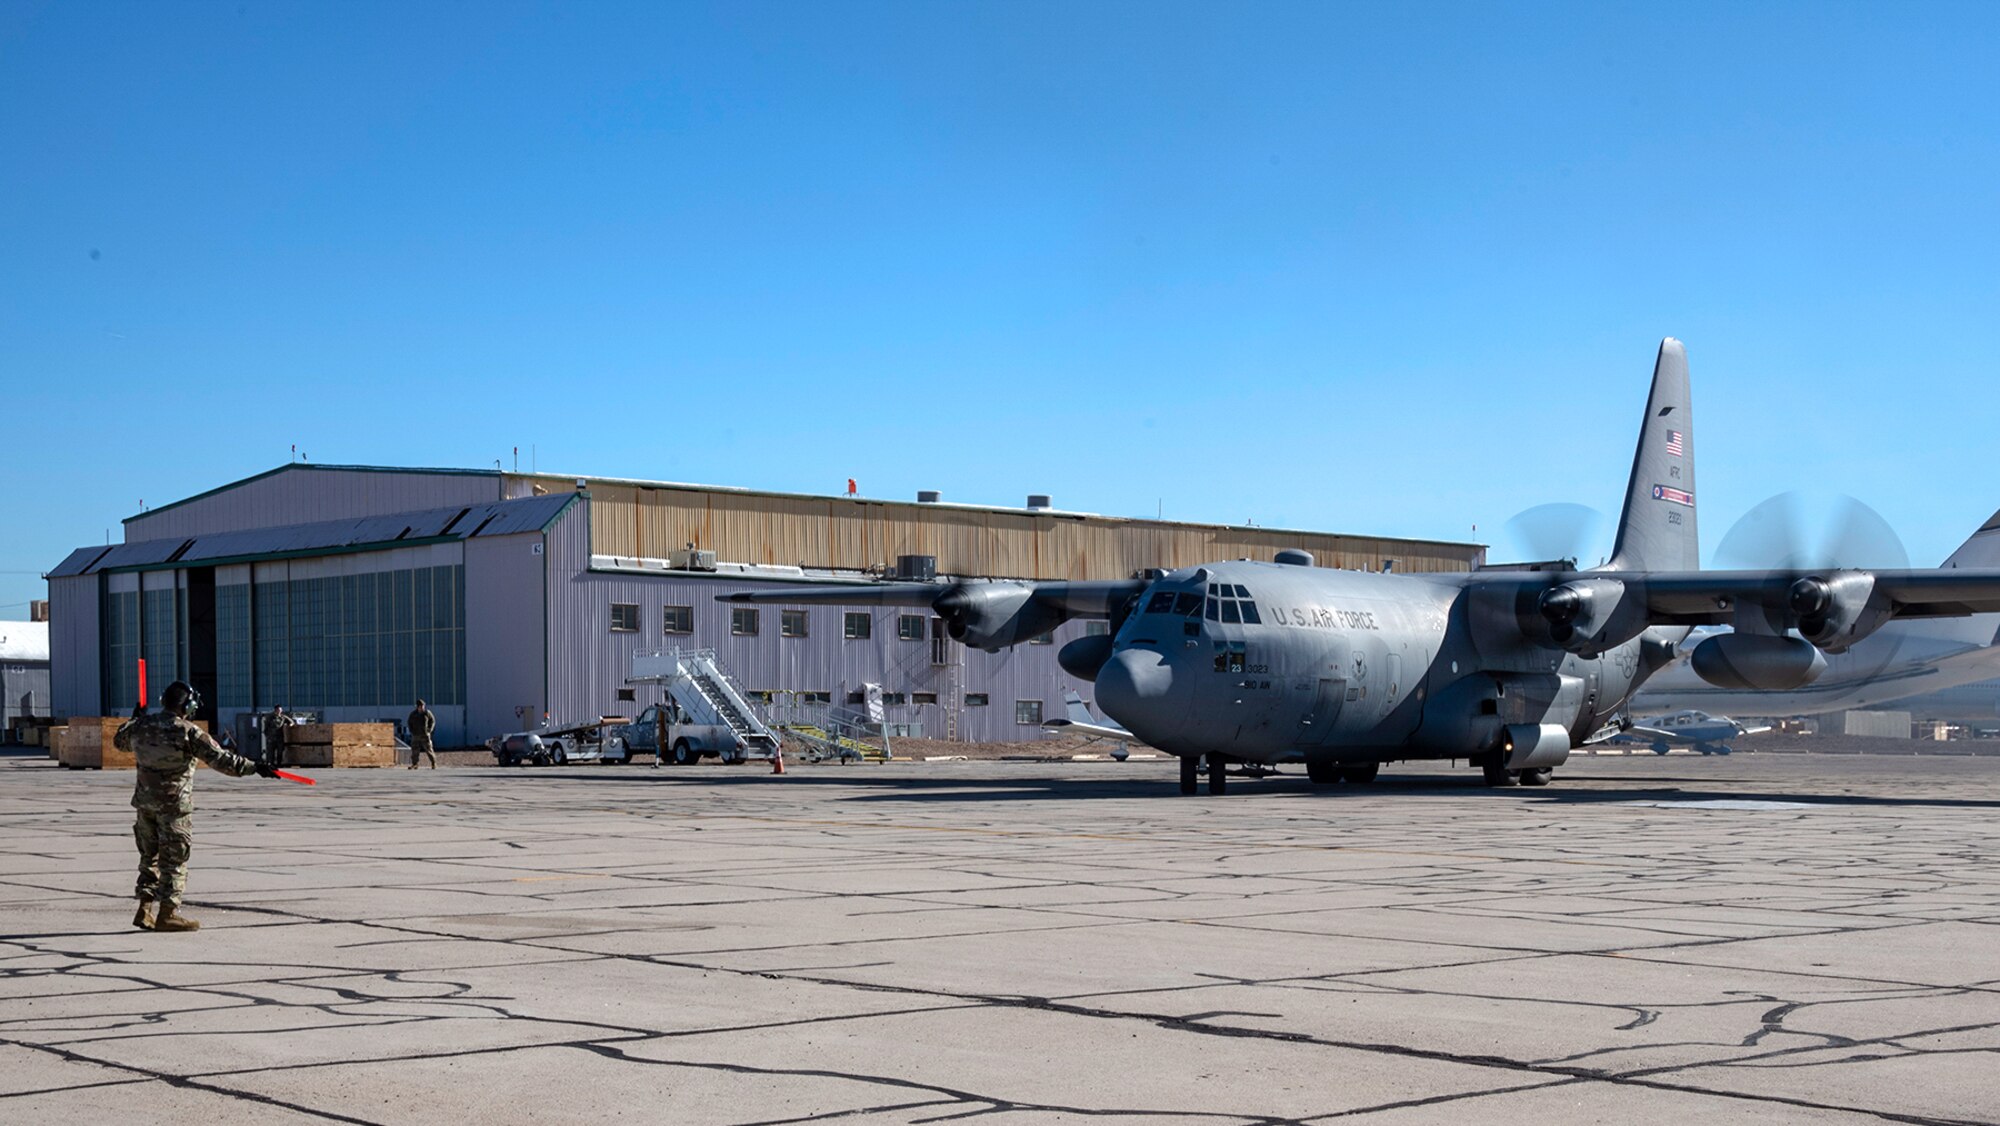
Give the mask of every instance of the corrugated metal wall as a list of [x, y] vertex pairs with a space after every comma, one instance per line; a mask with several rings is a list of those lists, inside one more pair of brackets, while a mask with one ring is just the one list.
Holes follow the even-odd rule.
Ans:
[[298, 465], [184, 503], [129, 519], [123, 527], [127, 542], [325, 521], [489, 502], [501, 499], [499, 474], [378, 471]]
[[[548, 556], [534, 549], [546, 544], [540, 532], [508, 536], [479, 537], [465, 542], [466, 614], [467, 742], [479, 742], [492, 735], [532, 727], [547, 706], [545, 614], [548, 606], [543, 579]], [[564, 522], [584, 523], [579, 510]]]
[[[949, 669], [931, 664], [932, 642], [900, 640], [897, 619], [905, 613], [922, 616], [928, 637], [929, 613], [893, 608], [872, 610], [823, 606], [806, 608], [807, 637], [781, 637], [781, 606], [761, 606], [757, 636], [735, 636], [731, 631], [733, 606], [715, 600], [741, 585], [727, 579], [589, 572], [586, 510], [573, 509], [549, 536], [550, 709], [558, 723], [612, 714], [631, 714], [663, 697], [656, 686], [626, 686], [633, 653], [671, 648], [713, 648], [746, 690], [829, 692], [837, 703], [870, 681], [893, 693], [939, 693], [939, 704], [890, 706], [887, 718], [892, 723], [923, 723], [926, 736], [942, 737]], [[1055, 659], [1061, 644], [1086, 632], [1085, 623], [1072, 621], [1057, 631], [1054, 645], [1021, 645], [994, 655], [948, 643], [951, 656], [963, 664], [958, 690], [987, 693], [989, 705], [963, 709], [959, 738], [980, 741], [1017, 741], [1044, 737], [1038, 726], [1016, 723], [1015, 701], [1041, 700], [1045, 719], [1061, 715], [1063, 689], [1071, 687], [1090, 699], [1093, 689], [1062, 672]], [[694, 628], [691, 634], [668, 636], [663, 631], [666, 606], [690, 606]], [[641, 628], [636, 633], [610, 631], [612, 603], [636, 604]], [[852, 612], [869, 613], [871, 638], [864, 641], [845, 638], [845, 615]], [[619, 688], [634, 687], [634, 701], [618, 700]]]
[[100, 714], [102, 693], [101, 674], [103, 659], [100, 626], [100, 577], [93, 575], [50, 580], [50, 632], [51, 688], [56, 718], [91, 716]]
[[933, 555], [941, 573], [1035, 579], [1122, 579], [1145, 567], [1171, 568], [1244, 557], [1267, 560], [1282, 548], [1313, 551], [1321, 566], [1378, 571], [1391, 558], [1399, 571], [1467, 571], [1482, 553], [1472, 545], [1164, 523], [1114, 518], [1035, 514], [835, 498], [792, 497], [622, 485], [592, 485], [592, 547], [597, 554], [662, 558], [691, 541], [728, 561], [856, 570], [889, 565], [901, 554]]
[[41, 662], [0, 662], [0, 729], [17, 717], [44, 717], [53, 715], [49, 665]]

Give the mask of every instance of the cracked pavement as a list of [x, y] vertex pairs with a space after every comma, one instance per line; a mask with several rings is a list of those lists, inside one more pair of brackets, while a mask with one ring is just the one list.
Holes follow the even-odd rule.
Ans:
[[130, 773], [64, 771], [36, 757], [0, 761], [0, 1121], [523, 1122], [1058, 1122], [1085, 1118], [1186, 1123], [1520, 1121], [2000, 1122], [2000, 760], [1875, 756], [1574, 758], [1547, 790], [1485, 790], [1470, 769], [1392, 765], [1375, 786], [1312, 787], [1297, 775], [1238, 782], [1225, 797], [1178, 798], [1171, 763], [943, 763], [797, 768], [779, 778], [744, 767], [323, 771], [314, 788], [200, 775], [188, 903], [203, 931], [163, 936], [131, 930]]

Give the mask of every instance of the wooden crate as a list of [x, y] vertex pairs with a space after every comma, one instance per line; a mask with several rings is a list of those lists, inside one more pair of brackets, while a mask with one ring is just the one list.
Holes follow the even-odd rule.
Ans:
[[[65, 727], [57, 729], [64, 733], [52, 742], [52, 750], [58, 752], [58, 759], [64, 766], [76, 769], [135, 769], [135, 756], [116, 747], [115, 734], [127, 721], [127, 717], [88, 717], [70, 719]], [[196, 721], [196, 725], [206, 732], [210, 729], [205, 721]]]
[[285, 765], [315, 768], [348, 768], [392, 767], [397, 765], [397, 752], [393, 743], [364, 743], [349, 742], [325, 744], [290, 744], [286, 749]]
[[286, 740], [288, 744], [336, 745], [343, 744], [378, 744], [393, 747], [395, 742], [394, 725], [387, 723], [334, 723], [297, 725], [286, 730]]

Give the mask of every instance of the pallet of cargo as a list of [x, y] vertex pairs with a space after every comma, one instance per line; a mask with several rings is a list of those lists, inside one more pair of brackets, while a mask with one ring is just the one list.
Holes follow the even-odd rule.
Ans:
[[397, 746], [393, 723], [332, 723], [298, 725], [287, 730], [284, 763], [289, 766], [312, 767], [389, 767], [397, 764]]

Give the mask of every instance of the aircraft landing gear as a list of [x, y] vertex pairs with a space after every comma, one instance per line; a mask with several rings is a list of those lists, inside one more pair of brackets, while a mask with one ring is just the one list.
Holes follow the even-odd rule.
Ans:
[[1211, 795], [1221, 795], [1226, 792], [1227, 778], [1226, 759], [1218, 755], [1210, 754], [1205, 756], [1208, 766], [1208, 790]]
[[1505, 768], [1504, 761], [1495, 755], [1481, 764], [1485, 783], [1489, 787], [1511, 787], [1518, 783], [1518, 774]]
[[1185, 796], [1191, 796], [1197, 793], [1198, 781], [1199, 757], [1192, 755], [1182, 755], [1179, 760], [1180, 774], [1180, 793]]
[[1343, 776], [1343, 769], [1339, 763], [1331, 761], [1307, 761], [1307, 775], [1313, 784], [1325, 785], [1339, 782]]
[[1552, 768], [1545, 767], [1533, 769], [1525, 769], [1519, 772], [1519, 783], [1524, 786], [1547, 786], [1552, 779], [1553, 772]]
[[1380, 763], [1375, 762], [1346, 764], [1339, 772], [1342, 780], [1351, 784], [1373, 783], [1378, 775]]

